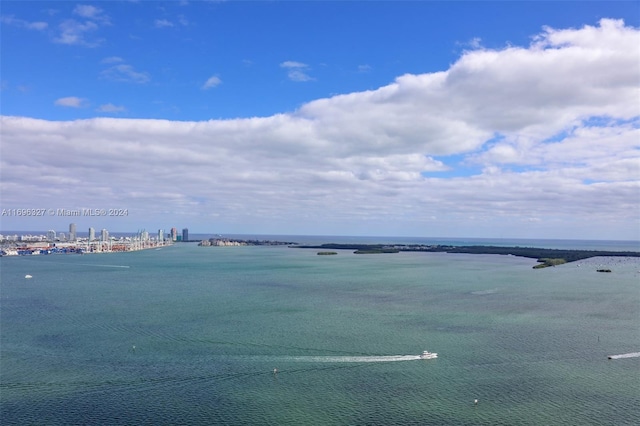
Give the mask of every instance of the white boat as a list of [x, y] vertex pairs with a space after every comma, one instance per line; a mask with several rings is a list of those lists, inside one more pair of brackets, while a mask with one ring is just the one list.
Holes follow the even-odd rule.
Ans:
[[420, 356], [420, 359], [433, 359], [437, 358], [437, 353], [432, 353], [428, 351], [425, 350]]

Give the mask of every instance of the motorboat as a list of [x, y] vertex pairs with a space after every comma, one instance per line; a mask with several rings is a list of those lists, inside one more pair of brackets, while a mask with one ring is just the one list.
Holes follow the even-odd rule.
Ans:
[[437, 358], [437, 353], [432, 353], [428, 351], [425, 350], [420, 356], [420, 359], [433, 359]]

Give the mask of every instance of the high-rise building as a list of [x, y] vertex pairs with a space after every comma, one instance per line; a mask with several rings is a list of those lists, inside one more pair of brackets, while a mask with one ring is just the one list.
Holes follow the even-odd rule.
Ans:
[[177, 230], [174, 226], [172, 229], [171, 227], [171, 240], [175, 242], [176, 240], [177, 242]]
[[49, 230], [47, 233], [47, 239], [52, 242], [54, 242], [56, 239], [56, 231], [53, 230]]
[[71, 223], [69, 226], [69, 241], [75, 241], [77, 236], [76, 231], [76, 225], [75, 223]]
[[182, 241], [185, 242], [189, 240], [188, 233], [188, 228], [184, 228], [183, 230], [182, 228]]
[[161, 229], [158, 230], [157, 238], [158, 242], [163, 242], [164, 240], [164, 231]]
[[89, 228], [88, 236], [88, 240], [91, 241], [95, 240], [95, 229], [92, 227]]
[[102, 229], [101, 232], [101, 241], [106, 242], [109, 240], [109, 233], [107, 229]]

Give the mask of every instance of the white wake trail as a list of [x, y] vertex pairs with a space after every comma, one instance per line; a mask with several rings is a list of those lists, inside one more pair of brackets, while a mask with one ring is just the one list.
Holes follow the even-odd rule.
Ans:
[[301, 362], [326, 363], [356, 363], [379, 362], [393, 362], [417, 360], [421, 359], [419, 355], [394, 355], [390, 356], [298, 356], [286, 357], [286, 361]]
[[124, 265], [117, 265], [97, 264], [93, 264], [81, 263], [77, 263], [74, 265], [87, 266], [101, 267], [120, 268], [130, 268], [130, 266]]
[[616, 359], [629, 358], [640, 357], [640, 352], [633, 352], [635, 353], [631, 353], [616, 355], [611, 355], [607, 357], [610, 359]]

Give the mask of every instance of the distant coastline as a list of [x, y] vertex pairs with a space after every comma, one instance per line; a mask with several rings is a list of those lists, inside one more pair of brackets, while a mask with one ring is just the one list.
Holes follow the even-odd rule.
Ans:
[[600, 256], [617, 257], [640, 257], [640, 252], [626, 251], [552, 249], [531, 247], [517, 247], [485, 246], [481, 245], [472, 246], [433, 245], [413, 244], [409, 245], [403, 244], [345, 244], [329, 243], [318, 245], [301, 245], [292, 247], [299, 248], [330, 250], [354, 250], [354, 254], [374, 254], [408, 252], [437, 252], [467, 254], [489, 254], [510, 255], [535, 259], [540, 263], [533, 268], [538, 269]]
[[[640, 257], [640, 242], [633, 241], [553, 240], [531, 240], [466, 238], [380, 237], [280, 235], [215, 235], [197, 234], [182, 242], [196, 243], [200, 246], [287, 246], [293, 248], [320, 249], [319, 255], [337, 254], [336, 250], [352, 250], [357, 254], [375, 254], [409, 252], [432, 252], [478, 254], [493, 254], [510, 255], [535, 259], [539, 262], [534, 268], [543, 268], [600, 256], [611, 257]], [[107, 253], [115, 251], [133, 251], [171, 245], [173, 241], [156, 241], [152, 238], [148, 239], [141, 235], [110, 237], [106, 244], [92, 241], [78, 233], [78, 240], [74, 242], [58, 241], [54, 244], [39, 240], [28, 240], [33, 237], [33, 232], [11, 231], [13, 240], [0, 242], [0, 256], [17, 255], [67, 253]], [[546, 243], [556, 248], [542, 248]], [[26, 235], [26, 239], [17, 236], [17, 234]], [[581, 249], [579, 244], [586, 244]], [[301, 242], [293, 242], [293, 238]]]
[[640, 257], [640, 252], [636, 251], [597, 250], [575, 249], [558, 249], [534, 247], [510, 246], [476, 245], [415, 244], [372, 244], [350, 243], [328, 243], [304, 245], [292, 242], [273, 240], [244, 239], [232, 238], [222, 238], [218, 237], [200, 241], [199, 246], [255, 246], [259, 245], [278, 246], [287, 246], [291, 248], [314, 249], [322, 250], [317, 255], [336, 255], [335, 250], [352, 250], [356, 254], [390, 254], [404, 252], [446, 253], [469, 254], [489, 254], [508, 255], [536, 259], [539, 263], [532, 268], [536, 269], [550, 267], [600, 256], [611, 257]]
[[212, 247], [225, 246], [223, 247], [232, 246], [295, 246], [298, 244], [295, 242], [286, 242], [274, 240], [267, 240], [247, 239], [249, 240], [230, 238], [222, 238], [219, 237], [215, 238], [211, 238], [207, 240], [201, 240], [198, 244], [198, 246], [209, 247], [214, 246]]

